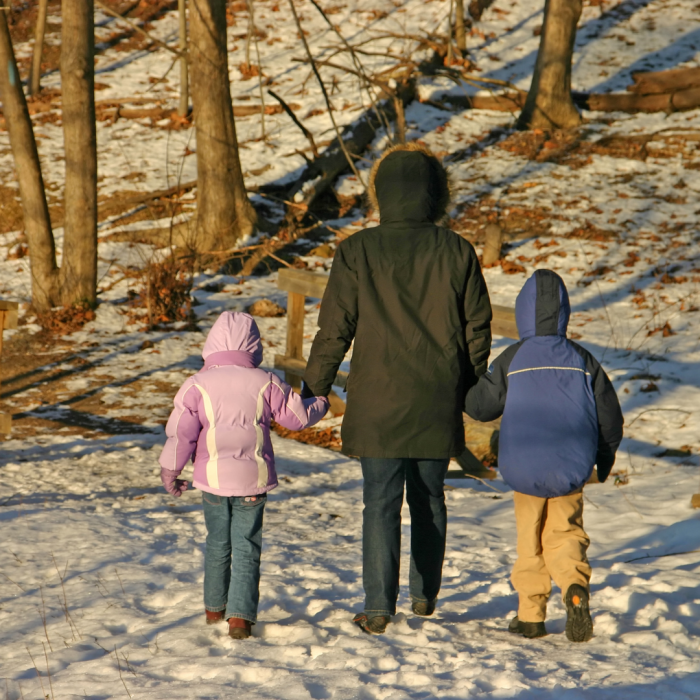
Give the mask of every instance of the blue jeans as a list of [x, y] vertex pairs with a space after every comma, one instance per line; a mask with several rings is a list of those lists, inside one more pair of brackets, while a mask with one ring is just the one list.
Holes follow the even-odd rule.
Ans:
[[412, 601], [433, 601], [440, 591], [446, 537], [447, 517], [444, 494], [444, 481], [449, 463], [448, 459], [432, 460], [414, 459], [360, 458], [364, 480], [363, 497], [364, 501], [363, 522], [363, 583], [365, 591], [365, 612], [370, 617], [381, 615], [395, 615], [399, 589], [399, 578], [401, 523], [404, 483], [411, 516], [411, 553], [409, 579], [409, 590]]
[[204, 516], [207, 529], [205, 560], [204, 593], [205, 610], [216, 612], [225, 611], [225, 619], [236, 617], [255, 623], [259, 598], [259, 588], [263, 517], [267, 495], [244, 497], [226, 497], [202, 492]]

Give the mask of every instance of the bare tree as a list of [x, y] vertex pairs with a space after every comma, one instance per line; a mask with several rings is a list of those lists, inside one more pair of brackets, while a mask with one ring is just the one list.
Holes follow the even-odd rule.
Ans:
[[97, 158], [94, 89], [94, 0], [62, 0], [61, 80], [62, 84], [62, 115], [66, 166], [65, 187], [64, 251], [68, 251], [61, 268], [61, 287], [62, 303], [67, 304], [82, 301], [94, 304], [96, 300], [97, 268]]
[[55, 246], [35, 139], [18, 73], [5, 13], [0, 10], [0, 62], [8, 68], [0, 73], [0, 89], [19, 183], [25, 226], [30, 252], [33, 306], [38, 311], [45, 311], [54, 306], [83, 302], [94, 304], [96, 299], [97, 239], [97, 172], [94, 94], [94, 0], [62, 0], [62, 43], [61, 64], [63, 120], [66, 170], [65, 185], [65, 217], [62, 267], [57, 267]]
[[180, 95], [178, 112], [179, 116], [186, 117], [189, 111], [189, 81], [188, 66], [187, 43], [187, 28], [186, 5], [186, 0], [178, 0], [179, 24], [179, 49], [182, 54], [180, 58]]
[[55, 249], [38, 152], [12, 46], [7, 20], [6, 5], [3, 1], [0, 13], [0, 65], [7, 66], [7, 70], [0, 70], [0, 92], [18, 179], [25, 229], [30, 251], [33, 302], [38, 311], [52, 307], [56, 296], [56, 264]]
[[29, 95], [35, 95], [40, 92], [41, 62], [46, 24], [48, 0], [39, 0], [37, 15], [37, 22], [35, 30], [35, 39], [29, 81]]
[[456, 0], [455, 36], [456, 44], [463, 59], [467, 53], [466, 38], [465, 21], [464, 0]]
[[529, 92], [518, 122], [519, 128], [571, 128], [580, 124], [581, 117], [573, 102], [571, 95], [571, 65], [577, 24], [582, 11], [582, 0], [545, 0], [544, 19], [539, 49], [534, 72]]
[[252, 232], [256, 224], [256, 214], [248, 199], [239, 158], [237, 139], [230, 92], [227, 57], [225, 0], [190, 0], [190, 62], [193, 104], [197, 139], [198, 197], [197, 229], [195, 246], [198, 251], [226, 250], [232, 248], [238, 239]]

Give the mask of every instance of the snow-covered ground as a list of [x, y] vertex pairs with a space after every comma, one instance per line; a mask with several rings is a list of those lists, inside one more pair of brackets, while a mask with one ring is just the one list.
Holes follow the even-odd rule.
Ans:
[[[572, 300], [571, 334], [599, 358], [615, 383], [626, 415], [625, 438], [609, 483], [587, 486], [585, 524], [592, 539], [594, 640], [573, 646], [563, 636], [564, 609], [557, 595], [550, 601], [549, 637], [530, 642], [506, 633], [517, 603], [508, 579], [516, 551], [511, 494], [503, 482], [450, 481], [448, 550], [440, 606], [430, 620], [412, 616], [404, 590], [398, 614], [383, 637], [366, 637], [350, 621], [361, 605], [361, 476], [358, 462], [326, 450], [275, 437], [281, 483], [267, 504], [260, 616], [252, 640], [233, 642], [222, 627], [205, 627], [202, 612], [204, 525], [197, 491], [174, 502], [159, 486], [157, 459], [173, 394], [185, 377], [197, 368], [204, 335], [222, 309], [242, 310], [261, 297], [285, 304], [274, 274], [243, 280], [211, 270], [194, 277], [195, 310], [201, 333], [181, 329], [142, 331], [143, 322], [122, 311], [136, 282], [124, 273], [156, 255], [150, 246], [120, 242], [113, 235], [161, 223], [105, 221], [100, 228], [100, 302], [96, 320], [60, 342], [76, 354], [54, 366], [68, 375], [5, 397], [2, 408], [53, 421], [50, 428], [24, 429], [21, 418], [0, 453], [0, 698], [187, 698], [211, 697], [375, 699], [484, 697], [565, 700], [697, 699], [700, 693], [700, 524], [689, 498], [700, 490], [700, 317], [699, 141], [700, 110], [668, 115], [584, 114], [587, 151], [568, 159], [527, 158], [509, 113], [452, 110], [417, 101], [407, 109], [408, 136], [422, 139], [447, 159], [455, 182], [454, 227], [477, 235], [488, 221], [499, 221], [516, 235], [506, 256], [511, 266], [484, 270], [494, 303], [509, 305], [533, 269], [551, 267], [565, 278]], [[694, 0], [627, 0], [586, 4], [577, 39], [572, 83], [578, 90], [623, 91], [633, 71], [700, 65], [700, 20]], [[99, 123], [100, 194], [154, 190], [196, 177], [196, 147], [193, 129], [123, 120]], [[260, 44], [264, 72], [321, 143], [334, 135], [320, 92], [307, 67], [290, 59], [303, 57], [286, 3], [256, 0], [258, 27], [269, 34]], [[495, 1], [468, 41], [481, 74], [527, 87], [536, 55], [542, 3]], [[349, 40], [359, 43], [374, 35], [444, 31], [450, 0], [362, 1], [324, 6]], [[285, 115], [271, 115], [263, 142], [257, 117], [236, 120], [248, 186], [292, 181], [303, 166], [304, 137]], [[158, 84], [173, 59], [165, 50], [125, 52], [109, 49], [98, 60], [101, 101], [147, 94], [176, 106], [178, 70]], [[241, 76], [247, 12], [238, 9], [228, 38], [234, 103], [257, 104], [258, 84]], [[47, 189], [60, 197], [63, 170], [61, 125], [45, 123], [36, 126]], [[347, 74], [324, 67], [340, 126], [356, 120], [367, 99]], [[28, 259], [0, 258], [0, 297], [29, 301]], [[385, 35], [361, 59], [376, 70], [395, 64], [412, 41]], [[310, 3], [296, 3], [316, 55], [338, 42]], [[82, 432], [61, 417], [82, 409], [119, 423], [117, 434]], [[284, 345], [286, 318], [260, 319], [267, 368]], [[645, 154], [594, 148], [610, 136], [654, 135]], [[432, 101], [473, 88], [434, 78], [420, 79], [420, 97]], [[6, 131], [0, 135], [0, 184], [16, 187]], [[149, 29], [162, 40], [176, 41], [176, 15], [168, 12]], [[318, 300], [307, 299], [306, 352], [313, 338]], [[373, 217], [356, 209], [333, 226], [365, 225]], [[360, 183], [346, 176], [337, 186], [341, 195], [361, 192]], [[0, 247], [10, 253], [19, 239], [16, 231], [0, 236]], [[100, 13], [98, 35], [115, 30], [113, 21]], [[511, 342], [498, 337], [494, 355]], [[58, 87], [58, 75], [51, 74], [44, 85]], [[310, 265], [331, 263], [326, 259], [305, 257]], [[337, 426], [341, 419], [327, 419], [320, 427]], [[29, 320], [23, 334], [39, 329]], [[380, 133], [375, 153], [387, 143]]]

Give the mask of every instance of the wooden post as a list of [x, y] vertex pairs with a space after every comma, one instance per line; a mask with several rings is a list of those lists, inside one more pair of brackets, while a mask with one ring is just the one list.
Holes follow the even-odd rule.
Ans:
[[[286, 353], [287, 357], [303, 360], [303, 342], [305, 307], [305, 295], [294, 292], [288, 292], [287, 317], [287, 334]], [[285, 379], [294, 389], [301, 389], [301, 377], [297, 374], [292, 374], [286, 371]]]
[[29, 94], [34, 95], [38, 94], [41, 88], [40, 84], [41, 74], [41, 62], [46, 24], [48, 0], [39, 0], [38, 8], [37, 21], [35, 32], [35, 39], [29, 79]]
[[496, 224], [489, 224], [485, 230], [485, 241], [482, 259], [483, 266], [487, 266], [492, 264], [499, 260], [501, 256], [502, 240], [502, 229]]
[[[12, 329], [17, 328], [18, 312], [18, 302], [10, 302], [0, 301], [0, 357], [1, 357], [3, 342], [3, 333], [5, 329]], [[9, 434], [11, 431], [12, 418], [10, 414], [0, 413], [0, 434]]]

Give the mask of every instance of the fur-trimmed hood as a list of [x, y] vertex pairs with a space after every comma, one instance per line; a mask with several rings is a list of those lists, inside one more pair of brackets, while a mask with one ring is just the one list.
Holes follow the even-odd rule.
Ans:
[[379, 213], [382, 224], [409, 221], [437, 223], [446, 215], [450, 199], [450, 185], [447, 171], [439, 159], [426, 147], [414, 142], [389, 148], [373, 166], [370, 173], [368, 196], [374, 210]]

